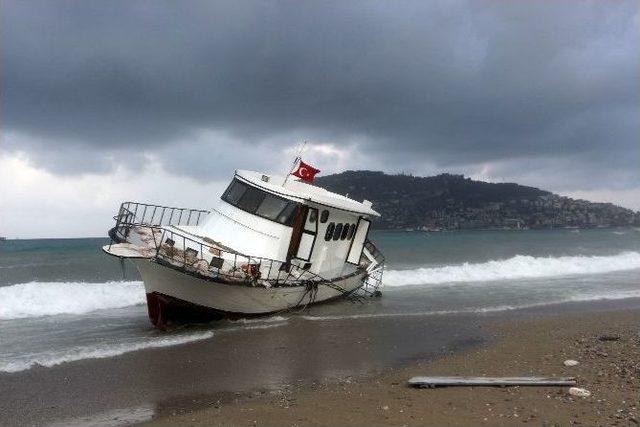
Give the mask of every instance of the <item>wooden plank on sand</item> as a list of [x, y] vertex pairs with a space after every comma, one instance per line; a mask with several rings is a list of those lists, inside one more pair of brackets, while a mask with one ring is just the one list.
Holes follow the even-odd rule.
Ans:
[[552, 386], [572, 386], [576, 385], [575, 379], [571, 377], [561, 377], [557, 378], [549, 377], [473, 377], [451, 376], [435, 376], [433, 377], [421, 376], [410, 378], [408, 384], [413, 387], [426, 388], [457, 386]]

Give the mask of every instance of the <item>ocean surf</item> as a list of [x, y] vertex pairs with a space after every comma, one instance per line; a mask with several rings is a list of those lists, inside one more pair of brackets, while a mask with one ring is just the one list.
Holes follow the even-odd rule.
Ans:
[[457, 265], [450, 265], [430, 267], [425, 267], [403, 270], [389, 270], [385, 272], [384, 283], [386, 287], [399, 287], [413, 285], [436, 285], [460, 282], [479, 282], [518, 279], [529, 279], [598, 274], [640, 269], [640, 252], [626, 251], [615, 255], [597, 256], [574, 256], [536, 257], [528, 255], [518, 255], [502, 260], [492, 260], [480, 263], [465, 263]]

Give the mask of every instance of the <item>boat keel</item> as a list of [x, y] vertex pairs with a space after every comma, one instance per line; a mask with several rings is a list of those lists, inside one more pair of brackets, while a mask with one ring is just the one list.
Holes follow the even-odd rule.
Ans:
[[168, 325], [173, 322], [206, 322], [226, 318], [233, 318], [234, 316], [228, 313], [224, 313], [214, 309], [190, 303], [180, 299], [156, 292], [146, 293], [148, 315], [151, 322], [157, 329], [166, 330]]

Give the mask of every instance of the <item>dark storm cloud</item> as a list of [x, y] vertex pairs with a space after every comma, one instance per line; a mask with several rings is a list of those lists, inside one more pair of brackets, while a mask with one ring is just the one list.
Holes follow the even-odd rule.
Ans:
[[[228, 2], [92, 1], [4, 2], [2, 16], [4, 129], [33, 139], [27, 150], [54, 171], [103, 170], [113, 164], [114, 153], [160, 150], [169, 164], [168, 144], [193, 140], [192, 152], [230, 152], [228, 143], [198, 139], [201, 131], [216, 131], [246, 146], [288, 135], [339, 141], [359, 138], [374, 158], [385, 159], [387, 168], [430, 162], [441, 168], [509, 160], [551, 159], [562, 168], [576, 169], [576, 180], [588, 185], [591, 168], [628, 171], [629, 185], [640, 185], [640, 174], [635, 170], [640, 153], [637, 137], [640, 133], [640, 67], [638, 2], [550, 1], [533, 2], [483, 1], [413, 2]], [[53, 153], [81, 153], [83, 149], [96, 153], [92, 162], [45, 161]], [[193, 156], [174, 157], [172, 168], [188, 174]]]

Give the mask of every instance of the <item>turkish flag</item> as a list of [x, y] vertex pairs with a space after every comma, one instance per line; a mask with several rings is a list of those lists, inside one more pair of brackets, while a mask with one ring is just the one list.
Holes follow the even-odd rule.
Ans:
[[320, 170], [313, 167], [300, 160], [297, 170], [291, 174], [302, 179], [303, 181], [311, 183], [313, 182], [316, 174], [320, 172]]

